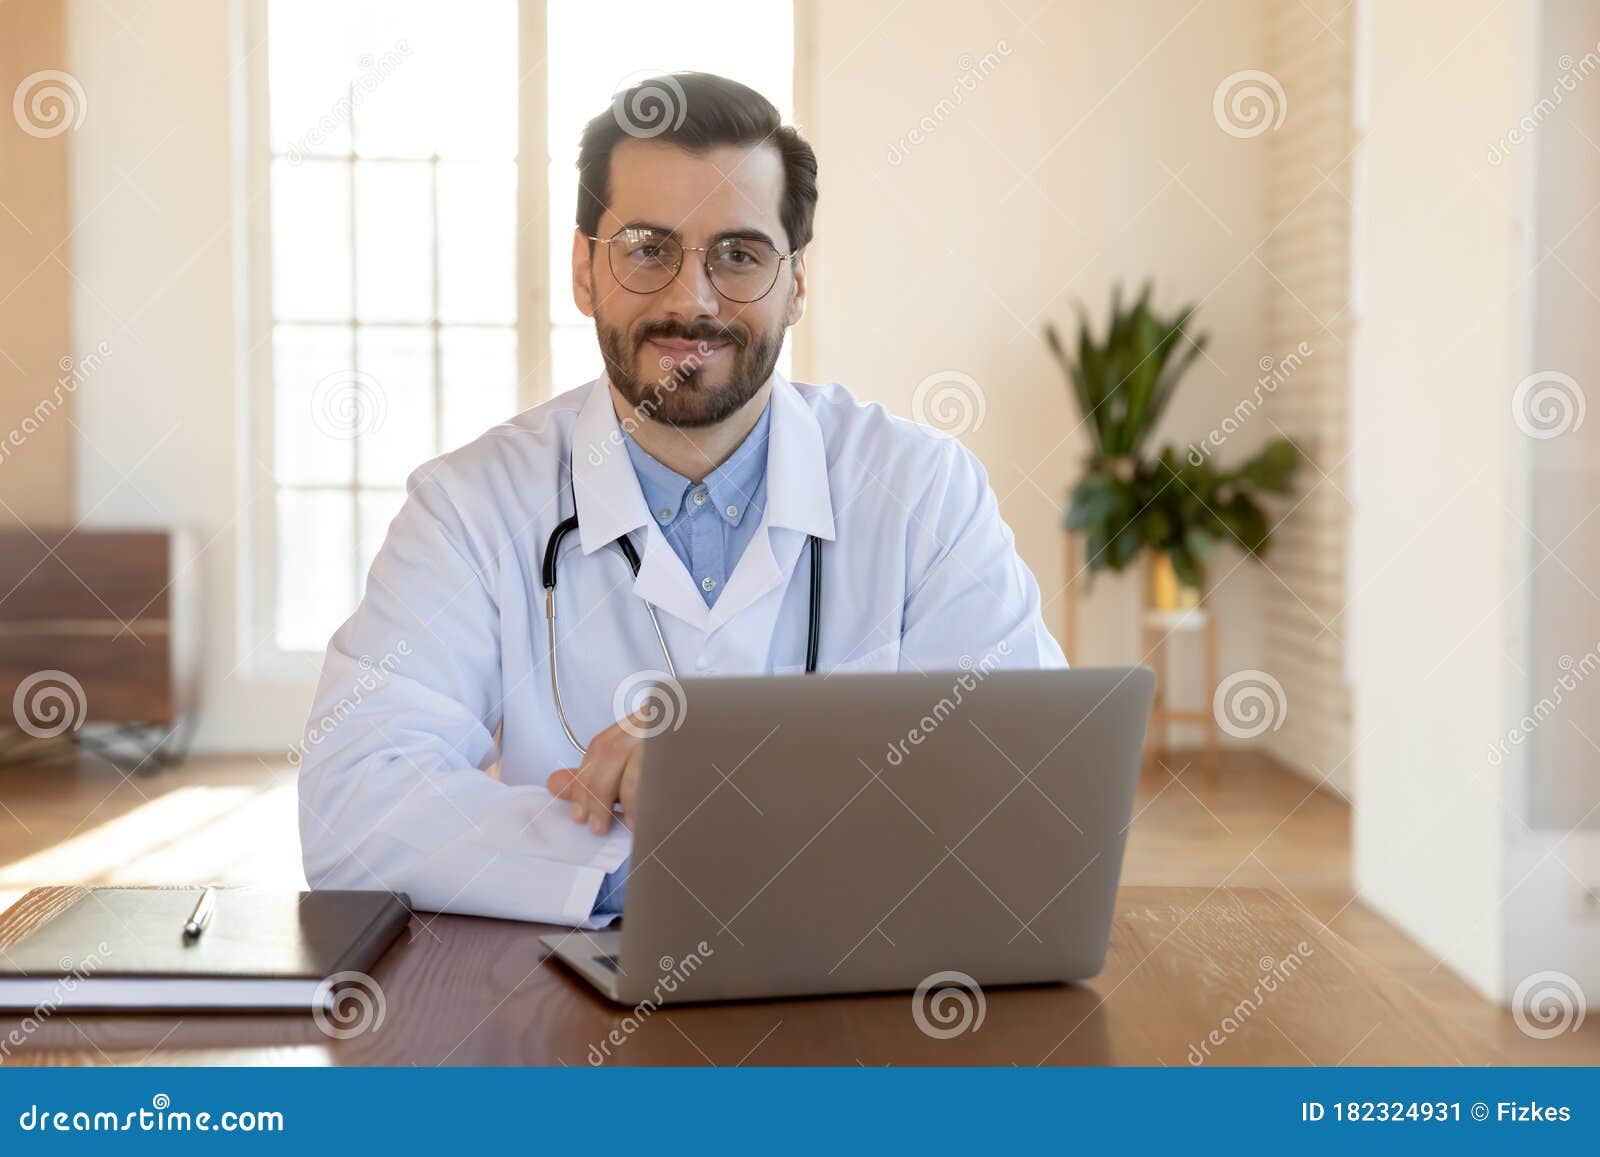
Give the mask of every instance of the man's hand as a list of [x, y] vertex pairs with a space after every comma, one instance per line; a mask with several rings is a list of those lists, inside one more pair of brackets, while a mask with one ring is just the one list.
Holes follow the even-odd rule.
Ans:
[[547, 781], [546, 787], [554, 796], [571, 803], [571, 816], [575, 822], [586, 823], [595, 834], [605, 834], [613, 819], [613, 806], [620, 801], [624, 817], [631, 818], [635, 806], [642, 756], [641, 725], [616, 723], [593, 738], [579, 768], [555, 770]]

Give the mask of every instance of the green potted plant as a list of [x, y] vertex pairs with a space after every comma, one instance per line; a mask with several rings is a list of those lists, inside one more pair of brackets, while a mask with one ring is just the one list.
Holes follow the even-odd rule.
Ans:
[[1147, 283], [1132, 306], [1124, 309], [1119, 286], [1113, 288], [1110, 321], [1103, 339], [1097, 339], [1080, 306], [1077, 344], [1070, 353], [1053, 325], [1045, 325], [1044, 339], [1066, 375], [1093, 446], [1085, 472], [1071, 492], [1064, 524], [1068, 531], [1085, 534], [1089, 571], [1123, 571], [1149, 550], [1153, 605], [1164, 608], [1196, 605], [1206, 589], [1207, 568], [1221, 542], [1231, 541], [1254, 556], [1264, 555], [1271, 541], [1270, 527], [1258, 495], [1288, 493], [1301, 456], [1290, 440], [1278, 438], [1236, 469], [1221, 469], [1209, 454], [1183, 453], [1169, 445], [1151, 459], [1142, 452], [1182, 376], [1206, 345], [1209, 337], [1187, 332], [1195, 311], [1190, 305], [1169, 318], [1157, 315], [1150, 307], [1151, 288]]

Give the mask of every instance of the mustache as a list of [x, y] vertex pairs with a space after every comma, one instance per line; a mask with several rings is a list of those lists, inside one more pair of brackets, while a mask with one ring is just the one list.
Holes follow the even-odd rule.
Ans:
[[674, 323], [658, 323], [643, 328], [639, 335], [639, 343], [658, 338], [667, 340], [710, 344], [728, 342], [742, 348], [748, 343], [748, 336], [744, 331], [732, 328], [724, 328], [707, 325], [685, 326]]

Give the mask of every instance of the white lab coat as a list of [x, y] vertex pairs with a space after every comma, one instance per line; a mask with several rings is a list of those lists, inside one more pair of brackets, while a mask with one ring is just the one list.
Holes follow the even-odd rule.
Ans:
[[[603, 878], [629, 854], [630, 836], [619, 824], [600, 837], [575, 822], [543, 786], [550, 772], [579, 762], [554, 713], [540, 572], [547, 537], [571, 509], [568, 464], [582, 522], [562, 547], [556, 599], [563, 703], [582, 741], [613, 723], [617, 687], [636, 673], [665, 666], [642, 598], [654, 605], [680, 676], [800, 672], [804, 666], [809, 589], [806, 535], [821, 537], [824, 573], [818, 671], [952, 670], [980, 663], [1002, 667], [1065, 667], [1063, 653], [1042, 622], [1038, 584], [1018, 556], [981, 464], [958, 440], [857, 401], [840, 385], [809, 386], [773, 375], [766, 513], [711, 609], [649, 513], [633, 470], [604, 377], [534, 408], [418, 469], [372, 568], [361, 604], [330, 642], [300, 763], [300, 823], [304, 868], [312, 887], [404, 890], [418, 908], [594, 927], [609, 921], [590, 917]], [[636, 581], [612, 540], [629, 531], [643, 559]]]

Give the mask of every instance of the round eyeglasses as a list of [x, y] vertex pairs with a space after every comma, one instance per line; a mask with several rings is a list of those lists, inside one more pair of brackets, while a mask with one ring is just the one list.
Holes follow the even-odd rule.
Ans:
[[662, 291], [680, 272], [686, 251], [704, 252], [706, 270], [713, 289], [732, 302], [749, 304], [766, 296], [776, 283], [784, 261], [794, 258], [798, 250], [782, 254], [764, 239], [742, 236], [726, 236], [707, 246], [685, 246], [670, 233], [652, 228], [626, 227], [608, 239], [585, 234], [591, 240], [607, 246], [609, 267], [620, 286], [633, 293], [646, 294]]

